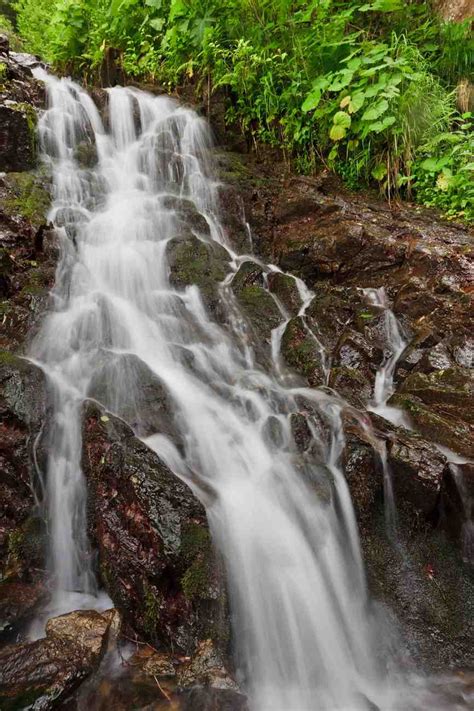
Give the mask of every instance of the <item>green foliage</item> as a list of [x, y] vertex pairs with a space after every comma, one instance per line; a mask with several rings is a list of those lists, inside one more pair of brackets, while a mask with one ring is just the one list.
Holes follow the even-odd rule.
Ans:
[[463, 218], [469, 221], [474, 221], [474, 135], [473, 130], [474, 122], [472, 114], [467, 113], [458, 118], [455, 129], [448, 132], [442, 132], [432, 138], [420, 148], [419, 155], [413, 166], [411, 179], [416, 197], [423, 204], [440, 208], [450, 218]]
[[[63, 69], [94, 76], [112, 48], [127, 76], [157, 81], [173, 89], [192, 82], [197, 92], [207, 96], [220, 88], [228, 98], [227, 121], [237, 123], [252, 142], [261, 141], [280, 147], [298, 168], [310, 172], [322, 163], [338, 171], [353, 188], [375, 181], [385, 193], [412, 193], [419, 199], [468, 217], [469, 211], [461, 206], [466, 197], [464, 157], [469, 151], [472, 126], [463, 129], [455, 108], [455, 87], [459, 81], [472, 75], [474, 48], [469, 22], [456, 24], [443, 22], [431, 11], [431, 3], [414, 0], [248, 0], [17, 0], [19, 30], [31, 49]], [[436, 137], [450, 133], [453, 127], [458, 146], [452, 166], [443, 166], [450, 187], [428, 187], [431, 174], [421, 166], [427, 158], [443, 156], [447, 145]]]

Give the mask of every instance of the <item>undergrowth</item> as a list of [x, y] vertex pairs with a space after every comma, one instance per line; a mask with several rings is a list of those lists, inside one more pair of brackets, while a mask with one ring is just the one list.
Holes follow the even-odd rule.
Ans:
[[262, 141], [281, 148], [299, 171], [311, 172], [325, 165], [338, 172], [353, 189], [375, 182], [388, 195], [400, 194], [439, 208], [450, 218], [474, 219], [472, 184], [473, 140], [470, 97], [474, 50], [470, 23], [444, 23], [437, 17], [429, 2], [393, 0], [127, 0], [17, 0], [18, 30], [29, 48], [64, 71], [74, 72], [94, 81], [112, 49], [128, 77], [156, 81], [173, 90], [189, 82], [204, 96], [221, 89], [227, 96], [227, 121], [237, 123], [250, 141]]

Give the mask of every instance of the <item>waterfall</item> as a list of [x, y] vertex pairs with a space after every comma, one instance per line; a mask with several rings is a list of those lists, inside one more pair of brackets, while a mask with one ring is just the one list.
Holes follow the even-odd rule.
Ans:
[[[167, 244], [186, 230], [205, 242], [217, 242], [227, 250], [233, 271], [241, 262], [226, 238], [219, 215], [207, 124], [197, 114], [166, 97], [155, 97], [131, 88], [108, 89], [107, 118], [103, 120], [89, 96], [76, 83], [35, 71], [48, 87], [49, 107], [40, 120], [39, 133], [44, 160], [50, 164], [53, 178], [53, 205], [50, 217], [60, 237], [61, 249], [52, 309], [32, 347], [31, 356], [46, 371], [54, 396], [54, 416], [50, 428], [46, 502], [50, 539], [49, 565], [56, 594], [97, 594], [86, 524], [86, 490], [81, 468], [81, 406], [109, 365], [116, 376], [107, 380], [105, 399], [109, 408], [141, 386], [121, 362], [130, 355], [146, 365], [164, 387], [172, 403], [180, 448], [164, 433], [150, 433], [139, 416], [133, 427], [181, 479], [187, 480], [204, 504], [215, 544], [222, 554], [228, 575], [237, 666], [254, 711], [277, 710], [389, 708], [381, 655], [377, 653], [377, 627], [372, 624], [356, 525], [349, 493], [339, 462], [344, 441], [340, 416], [344, 403], [332, 394], [287, 383], [277, 362], [261, 368], [237, 331], [234, 302], [223, 300], [230, 314], [225, 327], [212, 319], [195, 284], [182, 290], [170, 286]], [[288, 421], [302, 396], [318, 411], [331, 435], [319, 443], [326, 462], [301, 462]], [[76, 157], [82, 144], [96, 152], [96, 165], [81, 169]], [[267, 437], [269, 422], [277, 423], [278, 437]], [[281, 331], [274, 333], [273, 348], [276, 359]], [[322, 496], [318, 484], [324, 480], [329, 496]], [[306, 300], [309, 292], [298, 282], [299, 291]]]

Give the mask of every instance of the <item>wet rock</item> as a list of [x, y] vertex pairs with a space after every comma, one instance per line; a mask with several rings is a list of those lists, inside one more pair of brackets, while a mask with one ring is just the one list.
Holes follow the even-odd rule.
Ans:
[[35, 366], [4, 351], [0, 363], [0, 425], [2, 433], [0, 449], [0, 568], [3, 574], [22, 576], [34, 561], [38, 561], [41, 535], [37, 520], [30, 516], [34, 503], [32, 488], [36, 484], [37, 468], [44, 464], [44, 458], [41, 451], [35, 451], [35, 440], [42, 427], [47, 408], [46, 387], [43, 373]]
[[176, 667], [170, 654], [156, 651], [149, 647], [144, 649], [141, 653], [134, 656], [131, 661], [131, 665], [139, 666], [145, 675], [152, 677], [164, 678], [171, 678], [176, 676]]
[[399, 391], [401, 393], [407, 393], [419, 399], [427, 405], [438, 405], [438, 411], [451, 415], [455, 415], [459, 419], [467, 419], [467, 421], [474, 422], [473, 406], [474, 402], [474, 376], [471, 371], [457, 367], [449, 367], [448, 355], [438, 348], [435, 365], [439, 366], [444, 363], [446, 367], [437, 367], [429, 374], [418, 372], [414, 373], [407, 377]]
[[444, 477], [441, 493], [441, 524], [457, 544], [465, 562], [473, 564], [474, 560], [474, 465], [470, 463], [450, 464]]
[[56, 640], [80, 647], [88, 655], [96, 657], [100, 654], [104, 646], [104, 638], [110, 627], [116, 612], [112, 615], [105, 613], [99, 613], [95, 611], [84, 611], [80, 610], [48, 620], [46, 627], [46, 635], [48, 639]]
[[103, 365], [93, 377], [88, 390], [88, 396], [98, 401], [106, 408], [128, 423], [138, 436], [145, 437], [155, 433], [161, 433], [171, 437], [177, 442], [177, 432], [174, 426], [173, 407], [165, 387], [157, 376], [136, 356], [129, 354], [120, 354], [106, 360]]
[[232, 282], [232, 289], [237, 299], [239, 305], [244, 315], [250, 323], [255, 334], [258, 334], [259, 338], [269, 344], [272, 330], [282, 322], [282, 316], [275, 301], [267, 290], [263, 286], [263, 273], [260, 267], [253, 262], [246, 261], [240, 267]]
[[418, 434], [401, 427], [395, 427], [379, 416], [372, 415], [372, 419], [377, 434], [386, 440], [387, 459], [391, 472], [396, 501], [409, 503], [416, 511], [420, 511], [427, 516], [432, 515], [435, 511], [438, 505], [443, 478], [447, 470], [447, 460], [445, 456]]
[[36, 122], [36, 114], [29, 104], [12, 102], [7, 104], [0, 105], [0, 171], [14, 171], [31, 170], [36, 164], [35, 130]]
[[344, 331], [355, 319], [358, 308], [367, 308], [361, 299], [360, 292], [353, 288], [334, 287], [327, 285], [318, 285], [315, 290], [315, 296], [305, 313], [314, 323], [321, 341], [328, 350], [332, 351]]
[[436, 404], [430, 407], [424, 404], [422, 400], [409, 394], [399, 393], [392, 396], [389, 403], [404, 410], [408, 413], [413, 424], [420, 433], [426, 438], [443, 445], [463, 456], [474, 457], [474, 432], [473, 425], [460, 419], [453, 418], [446, 412], [446, 404], [440, 406]]
[[364, 408], [371, 398], [373, 393], [372, 384], [362, 371], [345, 366], [338, 366], [331, 369], [329, 381], [329, 386], [332, 388], [351, 404], [359, 408]]
[[351, 329], [347, 329], [339, 341], [333, 355], [334, 367], [357, 371], [362, 374], [365, 379], [370, 385], [372, 392], [375, 382], [375, 378], [377, 371], [383, 363], [384, 357], [383, 351], [376, 345], [367, 341], [362, 335]]
[[175, 476], [145, 444], [138, 440], [124, 423], [90, 405], [85, 414], [83, 468], [91, 491], [90, 504], [91, 535], [98, 549], [100, 572], [104, 585], [128, 624], [148, 641], [191, 654], [201, 639], [226, 640], [228, 633], [225, 609], [225, 594], [220, 571], [213, 553], [204, 510], [187, 485]]
[[0, 583], [0, 635], [4, 635], [13, 631], [18, 625], [22, 625], [33, 617], [40, 604], [46, 600], [47, 594], [46, 590], [43, 584], [39, 582], [31, 584], [16, 580], [12, 582], [5, 581]]
[[374, 441], [352, 417], [347, 416], [343, 419], [345, 440], [345, 445], [341, 461], [342, 466], [349, 488], [355, 512], [356, 519], [363, 534], [366, 530], [374, 515], [374, 511], [382, 496], [383, 482], [379, 455], [376, 450]]
[[382, 511], [373, 518], [370, 531], [366, 531], [362, 539], [362, 544], [370, 589], [374, 599], [383, 602], [385, 610], [389, 610], [399, 635], [394, 641], [393, 648], [402, 665], [409, 658], [415, 660], [424, 670], [445, 674], [447, 670], [469, 668], [472, 660], [472, 642], [474, 611], [474, 579], [471, 567], [463, 563], [461, 554], [440, 530], [433, 530], [431, 525], [413, 515], [412, 509], [400, 506], [398, 510], [400, 540], [398, 549], [387, 539]]
[[46, 711], [58, 705], [72, 689], [82, 682], [96, 667], [106, 647], [110, 621], [106, 616], [94, 611], [78, 611], [48, 621], [45, 638], [29, 644], [21, 644], [7, 647], [0, 651], [0, 706], [6, 711], [31, 707]]
[[236, 691], [225, 689], [196, 687], [182, 693], [180, 700], [180, 711], [248, 711], [248, 707], [246, 697]]
[[203, 242], [193, 235], [184, 239], [177, 238], [170, 241], [167, 248], [167, 252], [170, 269], [170, 281], [173, 286], [181, 289], [194, 284], [198, 286], [205, 304], [212, 313], [217, 310], [220, 302], [219, 285], [230, 270], [229, 263], [229, 256], [226, 250], [215, 242]]
[[94, 142], [90, 140], [83, 140], [77, 144], [74, 153], [74, 158], [81, 168], [90, 169], [94, 168], [97, 164], [98, 161], [97, 148]]
[[321, 347], [317, 342], [314, 336], [306, 326], [303, 317], [297, 316], [289, 321], [285, 329], [281, 342], [281, 354], [288, 366], [307, 379], [310, 386], [317, 387], [325, 383], [325, 378], [323, 356]]
[[278, 272], [270, 272], [267, 277], [269, 289], [279, 300], [283, 307], [290, 316], [296, 316], [302, 305], [301, 299], [294, 278], [289, 275]]
[[[210, 239], [210, 231], [208, 223], [203, 214], [197, 208], [193, 201], [180, 197], [168, 195], [161, 199], [163, 207], [174, 212], [175, 216], [180, 220], [182, 224], [186, 225], [192, 230], [194, 234]], [[217, 245], [215, 257], [219, 251]], [[227, 255], [227, 261], [230, 259]], [[223, 251], [222, 255], [225, 260]]]
[[190, 687], [196, 685], [207, 686], [224, 689], [238, 690], [238, 686], [226, 668], [222, 654], [215, 645], [212, 640], [208, 639], [200, 642], [194, 655], [190, 661], [177, 668], [177, 680], [180, 687]]

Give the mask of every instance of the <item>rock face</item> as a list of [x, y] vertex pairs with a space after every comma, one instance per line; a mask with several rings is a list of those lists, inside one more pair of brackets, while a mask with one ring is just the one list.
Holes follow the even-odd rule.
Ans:
[[21, 644], [7, 647], [0, 651], [0, 707], [6, 711], [28, 708], [47, 710], [57, 706], [62, 700], [96, 668], [106, 648], [108, 635], [113, 616], [109, 613], [100, 614], [94, 611], [77, 611], [48, 621], [46, 632], [46, 637], [30, 644]]
[[0, 88], [0, 171], [7, 171], [0, 176], [0, 288], [2, 329], [0, 340], [0, 564], [0, 630], [4, 638], [14, 634], [34, 614], [36, 606], [46, 598], [43, 583], [45, 524], [36, 506], [35, 494], [42, 498], [39, 483], [47, 454], [38, 442], [47, 415], [47, 398], [45, 380], [42, 371], [18, 355], [24, 353], [47, 303], [49, 290], [53, 282], [56, 262], [55, 236], [46, 228], [46, 216], [50, 203], [46, 177], [38, 172], [25, 172], [36, 165], [36, 148], [34, 140], [36, 121], [36, 109], [42, 105], [44, 94], [40, 84], [32, 78], [31, 71], [18, 63], [6, 44], [2, 43], [0, 50], [0, 66], [2, 73]]
[[3, 40], [0, 44], [0, 65], [1, 69], [0, 98], [0, 171], [23, 171], [33, 169], [37, 162], [37, 156], [35, 135], [36, 123], [36, 107], [42, 106], [44, 99], [44, 91], [41, 84], [33, 79], [31, 70], [15, 60], [15, 52], [10, 55], [8, 39], [3, 35]]
[[[345, 442], [341, 463], [349, 486], [361, 535], [369, 582], [375, 597], [385, 602], [399, 620], [409, 652], [428, 666], [439, 669], [469, 664], [469, 647], [472, 576], [466, 565], [474, 536], [470, 465], [452, 465], [433, 442], [467, 458], [472, 457], [472, 393], [473, 343], [472, 272], [473, 234], [468, 228], [443, 222], [428, 212], [397, 206], [392, 209], [371, 197], [349, 194], [323, 174], [319, 178], [285, 177], [273, 154], [267, 159], [240, 158], [243, 170], [235, 168], [238, 156], [223, 162], [225, 175], [232, 180], [242, 194], [256, 249], [263, 258], [304, 279], [315, 297], [302, 315], [288, 309], [290, 318], [281, 342], [281, 354], [287, 365], [312, 387], [331, 387], [349, 403], [342, 414]], [[369, 290], [383, 288], [407, 346], [396, 363], [391, 404], [405, 412], [411, 427], [398, 427], [366, 410], [373, 400], [377, 370], [395, 353], [384, 308], [371, 300]], [[388, 541], [384, 521], [384, 477], [390, 476], [399, 518], [397, 547]], [[306, 454], [315, 448], [303, 415], [293, 415], [292, 427], [299, 449]]]
[[85, 413], [83, 465], [90, 489], [91, 534], [98, 548], [100, 574], [106, 589], [130, 626], [153, 644], [180, 650], [187, 655], [194, 652], [199, 640], [211, 638], [220, 644], [226, 644], [228, 631], [225, 616], [225, 594], [219, 568], [213, 554], [204, 510], [187, 485], [179, 480], [149, 448], [134, 436], [131, 430], [121, 421], [90, 406]]

